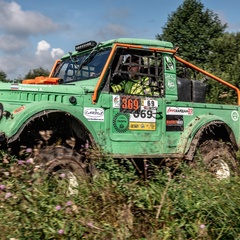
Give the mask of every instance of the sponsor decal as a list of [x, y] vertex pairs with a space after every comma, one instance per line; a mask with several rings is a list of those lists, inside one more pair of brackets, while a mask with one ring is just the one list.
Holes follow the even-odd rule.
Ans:
[[167, 85], [168, 89], [173, 90], [175, 89], [175, 82], [173, 80], [169, 79], [167, 83]]
[[166, 115], [189, 115], [187, 116], [193, 115], [193, 108], [181, 107], [167, 107], [166, 110]]
[[174, 64], [173, 59], [168, 56], [166, 56], [165, 59], [166, 65], [166, 69], [169, 70], [174, 70]]
[[15, 90], [30, 91], [35, 91], [40, 92], [38, 91], [43, 91], [43, 88], [41, 87], [36, 87], [23, 85], [15, 84], [11, 84], [11, 90]]
[[20, 85], [18, 90], [29, 91], [43, 91], [43, 90], [40, 86], [39, 88], [33, 87], [20, 87]]
[[126, 114], [119, 113], [115, 115], [113, 119], [113, 125], [116, 131], [122, 133], [126, 132], [128, 130], [129, 122], [129, 116]]
[[25, 106], [22, 106], [18, 108], [13, 111], [13, 115], [14, 114], [18, 113], [25, 109]]
[[134, 122], [130, 122], [129, 125], [129, 130], [143, 130], [152, 131], [156, 130], [156, 123], [144, 123]]
[[129, 130], [139, 130], [152, 131], [156, 130], [156, 109], [144, 109], [144, 106], [142, 106], [140, 110], [130, 114], [129, 125]]
[[11, 84], [11, 90], [18, 90], [19, 89], [19, 85], [17, 84]]
[[[125, 96], [120, 95], [120, 112], [114, 116], [113, 121], [113, 125], [116, 131], [120, 132], [124, 132], [128, 130], [143, 130], [152, 131], [156, 130], [156, 114], [158, 106], [158, 101], [150, 97], [142, 98], [134, 96], [123, 95]], [[117, 104], [119, 96], [115, 95], [113, 97], [113, 108], [117, 108], [118, 104]]]
[[120, 96], [118, 95], [114, 95], [112, 96], [113, 108], [120, 108]]
[[183, 116], [181, 115], [167, 115], [166, 118], [166, 131], [183, 131], [184, 127], [184, 123]]
[[176, 89], [176, 80], [174, 76], [170, 75], [166, 75], [165, 80], [166, 78], [166, 88], [170, 91], [175, 91]]
[[239, 115], [238, 111], [235, 110], [231, 112], [231, 117], [233, 121], [238, 121], [239, 117]]
[[104, 109], [100, 108], [86, 108], [85, 106], [84, 111], [84, 117], [90, 121], [104, 121]]

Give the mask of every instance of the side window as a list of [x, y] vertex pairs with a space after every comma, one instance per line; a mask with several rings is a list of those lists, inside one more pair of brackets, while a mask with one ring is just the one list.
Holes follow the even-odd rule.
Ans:
[[159, 97], [163, 96], [163, 77], [162, 54], [154, 52], [134, 50], [130, 51], [125, 49], [121, 51], [119, 50], [112, 65], [110, 80], [110, 92], [116, 93], [120, 93], [132, 95], [140, 95], [152, 97]]

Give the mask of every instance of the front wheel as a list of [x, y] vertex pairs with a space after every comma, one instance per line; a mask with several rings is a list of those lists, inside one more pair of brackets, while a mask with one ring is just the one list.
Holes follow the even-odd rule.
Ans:
[[68, 195], [77, 195], [79, 186], [82, 181], [86, 181], [89, 177], [91, 173], [89, 171], [89, 164], [83, 161], [83, 157], [73, 149], [67, 148], [63, 146], [53, 146], [51, 147], [47, 146], [47, 147], [40, 149], [38, 154], [35, 158], [34, 163], [35, 161], [42, 170], [46, 173], [49, 184], [53, 191], [57, 191], [60, 192], [65, 190]]
[[202, 143], [199, 147], [199, 152], [204, 165], [206, 169], [210, 172], [218, 179], [224, 179], [228, 178], [232, 176], [238, 175], [238, 162], [237, 164], [235, 153], [233, 149], [228, 145], [224, 142], [220, 142], [215, 140], [209, 140]]

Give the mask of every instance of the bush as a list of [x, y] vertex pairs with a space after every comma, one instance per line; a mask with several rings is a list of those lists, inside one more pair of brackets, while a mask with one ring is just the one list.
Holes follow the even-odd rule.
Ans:
[[153, 178], [145, 181], [135, 175], [135, 170], [127, 160], [117, 162], [109, 158], [102, 159], [97, 162], [98, 174], [90, 181], [82, 182], [79, 187], [77, 196], [67, 196], [66, 185], [55, 187], [53, 182], [46, 181], [42, 172], [37, 171], [31, 159], [20, 161], [2, 153], [0, 165], [0, 220], [0, 239], [143, 239], [240, 239], [240, 216], [239, 178], [234, 178], [220, 181], [201, 171], [193, 170], [183, 163], [177, 176], [171, 178], [167, 171], [156, 170]]

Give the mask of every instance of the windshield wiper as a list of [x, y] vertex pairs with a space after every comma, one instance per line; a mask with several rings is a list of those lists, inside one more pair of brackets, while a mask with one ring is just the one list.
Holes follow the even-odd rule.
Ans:
[[72, 54], [73, 53], [69, 52], [70, 59], [76, 68], [78, 68], [77, 61], [76, 59], [73, 59]]
[[75, 81], [79, 72], [82, 68], [84, 66], [90, 62], [95, 56], [98, 52], [100, 50], [96, 50], [96, 48], [100, 45], [98, 44], [97, 43], [96, 47], [93, 48], [93, 49], [86, 58], [82, 61], [78, 67], [76, 74], [74, 77], [74, 79]]

